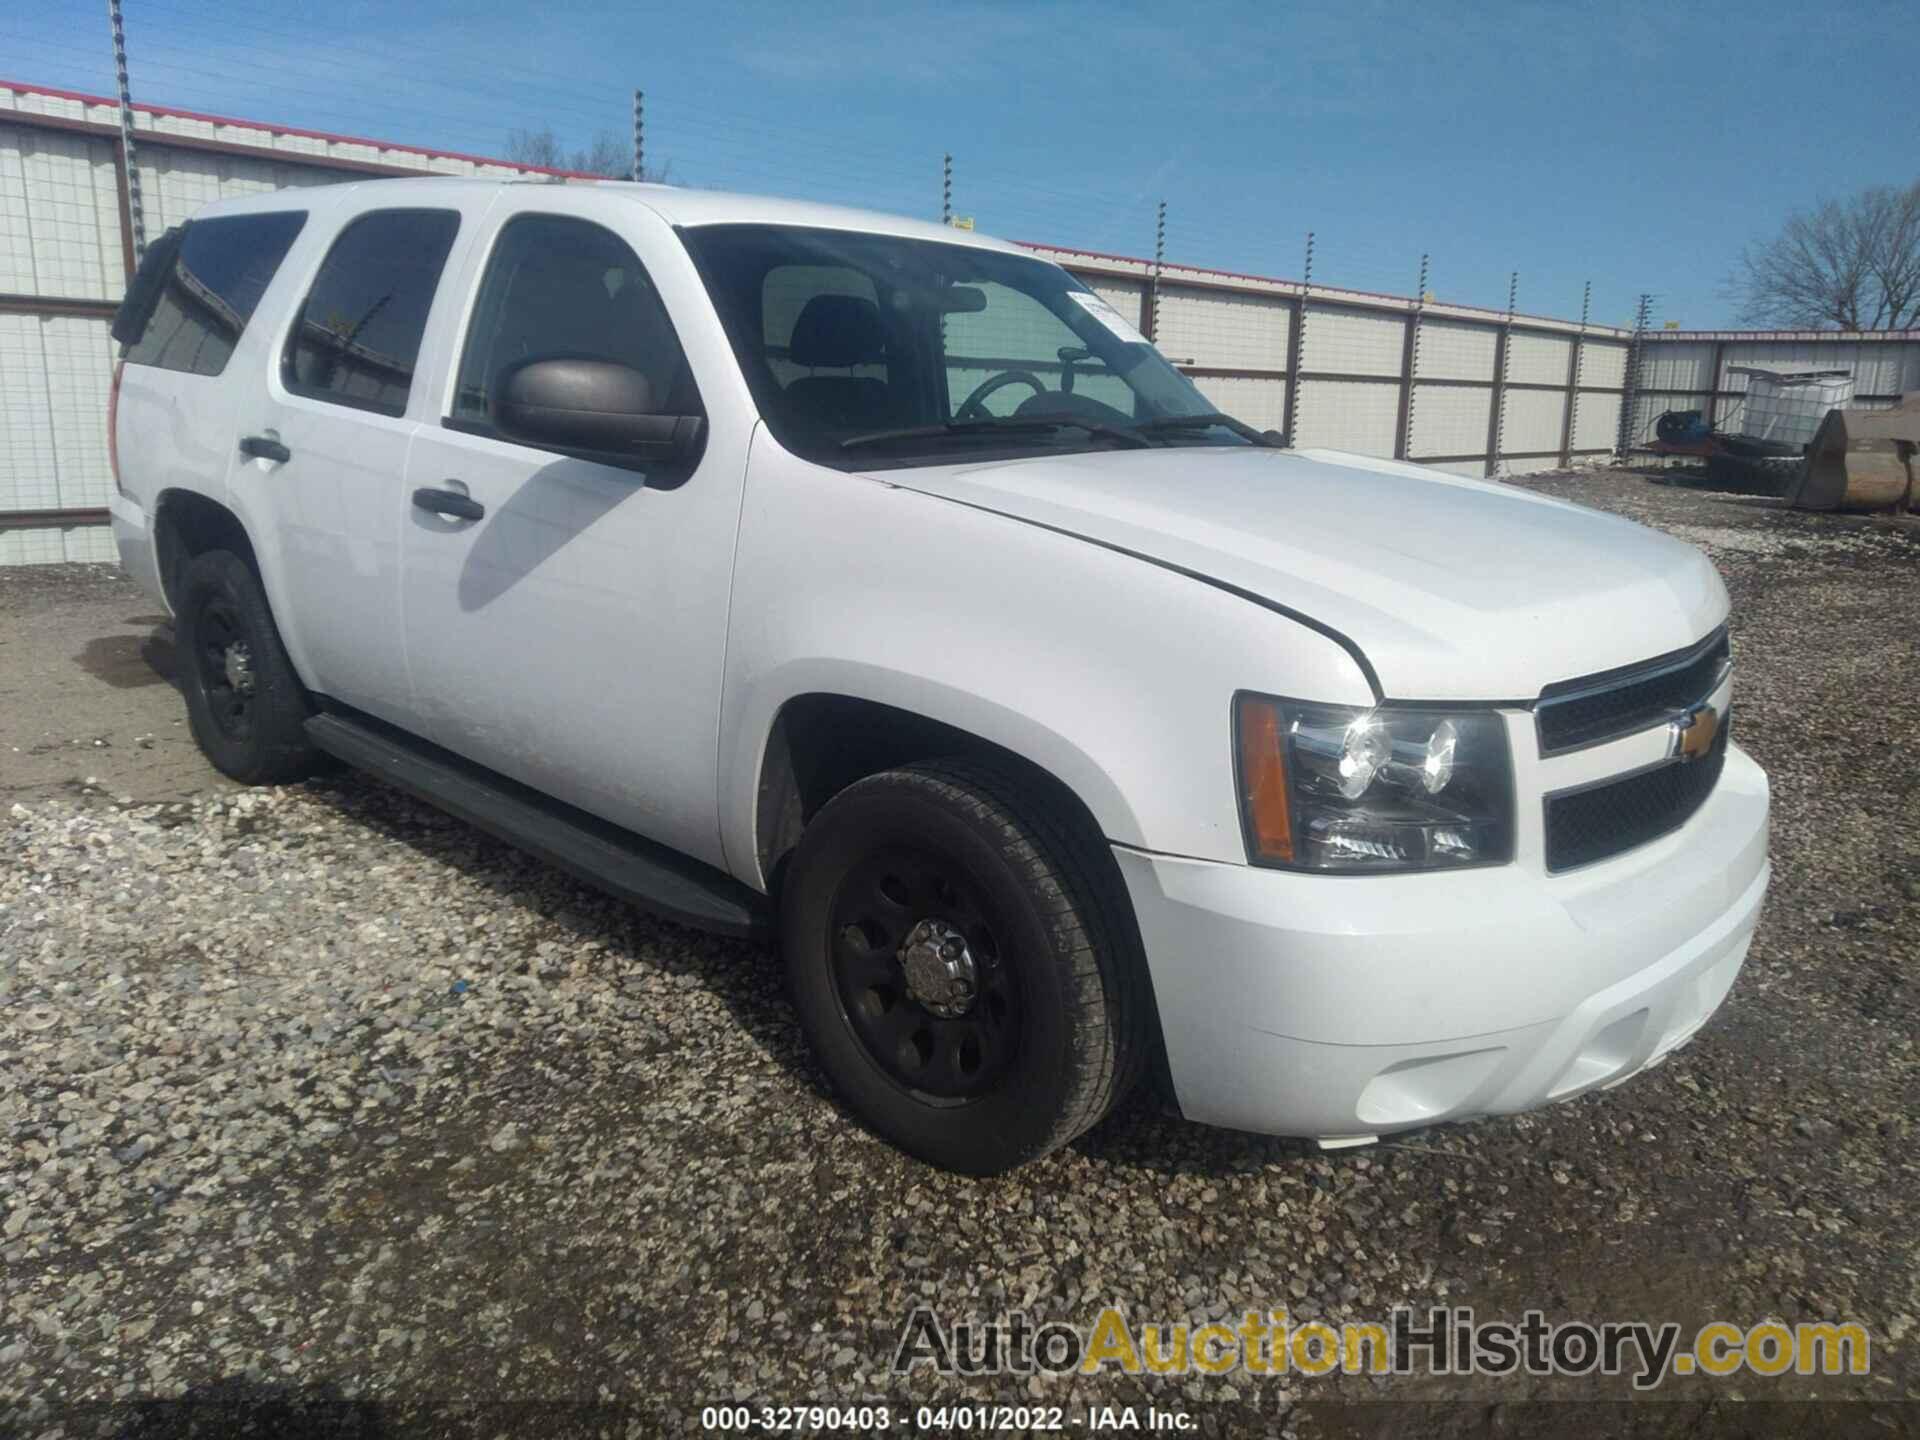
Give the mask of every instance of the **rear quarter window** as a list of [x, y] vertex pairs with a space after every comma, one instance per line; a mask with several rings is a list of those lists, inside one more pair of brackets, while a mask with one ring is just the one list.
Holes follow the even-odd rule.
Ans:
[[129, 292], [114, 332], [125, 340], [124, 358], [131, 363], [204, 376], [219, 376], [308, 216], [303, 210], [206, 219], [187, 224], [174, 245], [154, 246]]

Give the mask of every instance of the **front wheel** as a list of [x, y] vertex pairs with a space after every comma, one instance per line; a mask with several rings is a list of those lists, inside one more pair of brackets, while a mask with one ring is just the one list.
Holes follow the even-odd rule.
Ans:
[[834, 1088], [868, 1126], [907, 1152], [947, 1169], [984, 1175], [1009, 1169], [1064, 1144], [1101, 1119], [1134, 1081], [1145, 1055], [1150, 1001], [1137, 945], [1099, 840], [1038, 784], [996, 764], [954, 761], [900, 768], [860, 780], [833, 798], [809, 824], [792, 859], [782, 892], [782, 940], [793, 999], [813, 1049]]

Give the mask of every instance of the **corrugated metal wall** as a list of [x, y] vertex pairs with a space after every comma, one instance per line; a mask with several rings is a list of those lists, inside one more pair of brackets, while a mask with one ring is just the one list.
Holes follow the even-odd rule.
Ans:
[[1854, 375], [1856, 408], [1884, 408], [1909, 391], [1920, 390], [1920, 333], [1906, 332], [1861, 335], [1745, 332], [1650, 332], [1645, 338], [1627, 443], [1638, 446], [1652, 438], [1657, 417], [1668, 410], [1699, 410], [1718, 428], [1737, 431], [1748, 376], [1731, 373], [1736, 366], [1786, 370], [1846, 369]]
[[[1036, 245], [1139, 323], [1221, 409], [1257, 426], [1291, 433], [1299, 444], [1405, 458], [1469, 476], [1527, 473], [1613, 452], [1619, 440], [1632, 336], [1618, 329], [1203, 270]], [[0, 564], [114, 558], [104, 510], [112, 489], [103, 428], [112, 357], [107, 328], [133, 258], [120, 170], [117, 106], [104, 99], [0, 84]], [[138, 107], [136, 158], [150, 237], [216, 198], [381, 174], [439, 173], [507, 177], [532, 173], [504, 162]], [[1723, 418], [1745, 384], [1728, 366], [1853, 367], [1865, 404], [1920, 387], [1920, 338], [1655, 334], [1646, 336], [1630, 434], [1642, 435], [1664, 409], [1716, 408]]]

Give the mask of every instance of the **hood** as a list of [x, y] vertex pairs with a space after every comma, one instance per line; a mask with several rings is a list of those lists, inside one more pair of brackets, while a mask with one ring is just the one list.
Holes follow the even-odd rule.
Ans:
[[1181, 447], [1089, 453], [966, 466], [887, 471], [873, 477], [890, 485], [965, 503], [1111, 546], [1242, 589], [1344, 635], [1368, 658], [1386, 698], [1430, 700], [1529, 700], [1549, 683], [1604, 671], [1682, 648], [1709, 633], [1727, 614], [1726, 593], [1710, 562], [1695, 548], [1627, 520], [1502, 485], [1405, 464], [1325, 451]]

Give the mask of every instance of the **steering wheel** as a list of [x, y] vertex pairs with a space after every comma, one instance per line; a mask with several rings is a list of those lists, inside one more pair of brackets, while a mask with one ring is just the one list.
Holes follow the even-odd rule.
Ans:
[[1038, 377], [1026, 370], [1011, 369], [989, 378], [976, 387], [955, 412], [955, 419], [977, 419], [990, 418], [983, 402], [990, 396], [1010, 384], [1019, 383], [1030, 387], [1036, 395], [1046, 393], [1047, 387]]

